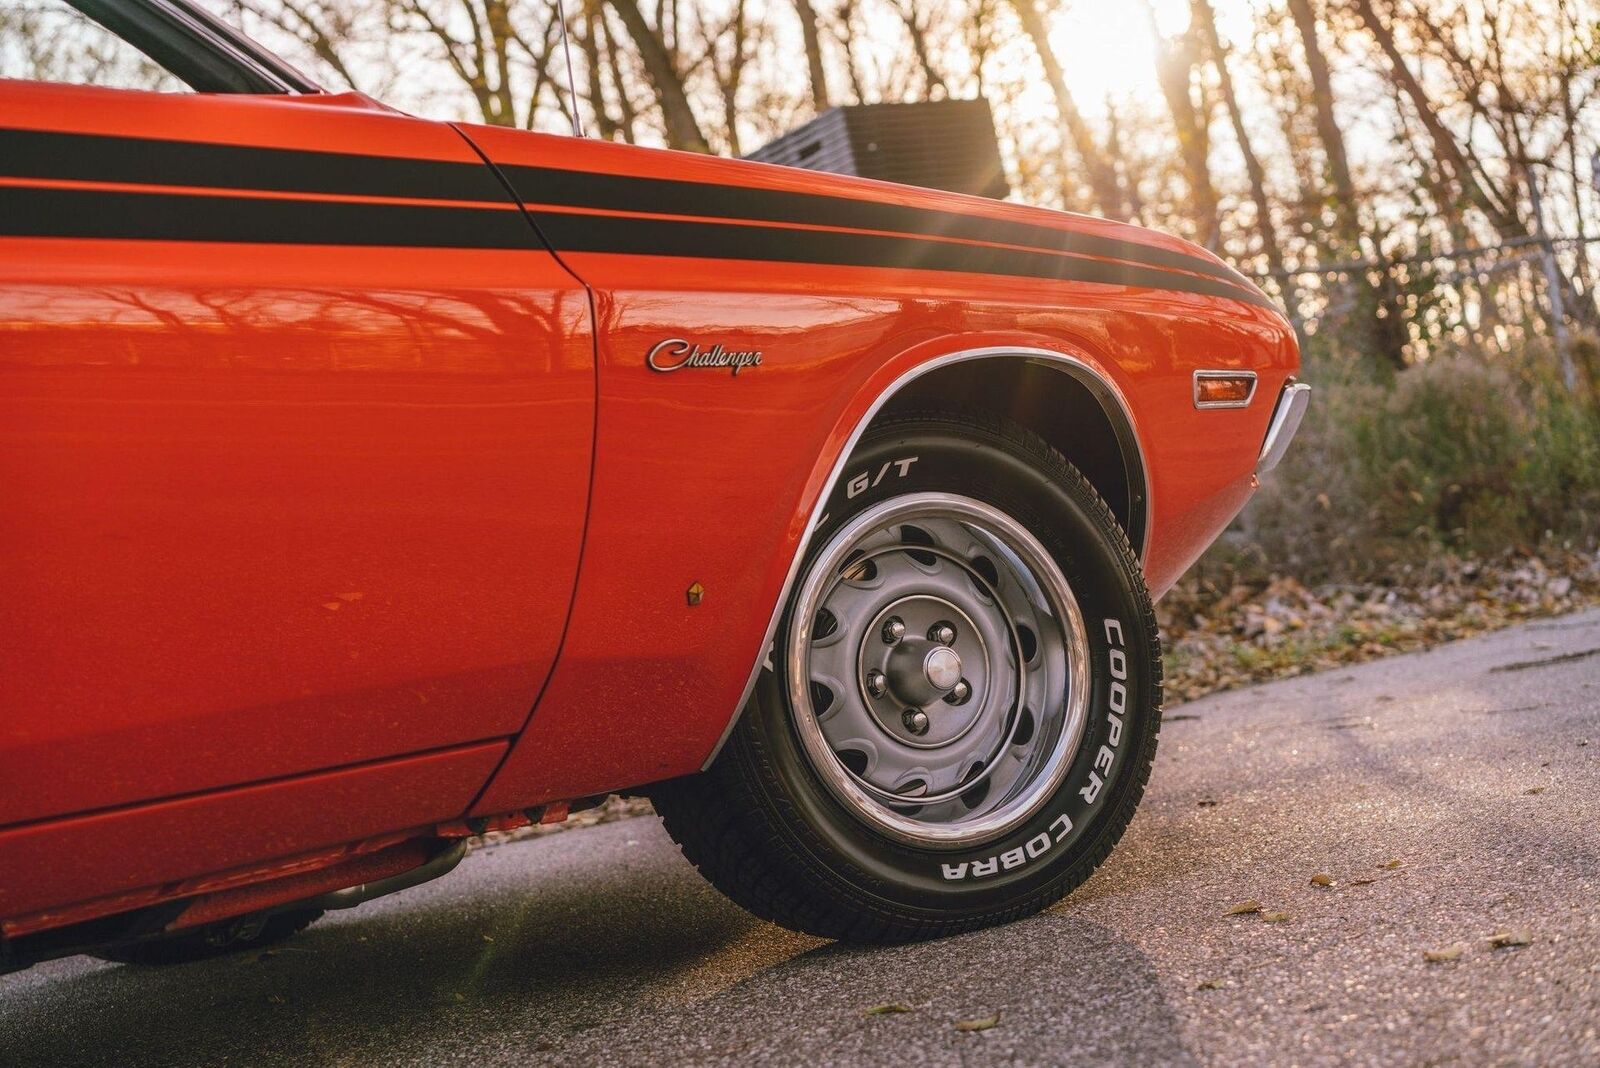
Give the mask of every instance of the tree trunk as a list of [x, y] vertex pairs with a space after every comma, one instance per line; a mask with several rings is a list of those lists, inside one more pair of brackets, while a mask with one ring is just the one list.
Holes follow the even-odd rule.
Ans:
[[[1009, 0], [1041, 63], [1055, 101], [1065, 141], [1073, 145], [1085, 169], [1096, 207], [1103, 214], [1116, 215], [1122, 206], [1123, 198], [1115, 170], [1101, 151], [1088, 125], [1079, 111], [1066, 83], [1063, 70], [1049, 42], [1046, 22], [1036, 6], [1036, 0]], [[1067, 208], [1073, 207], [1078, 199], [1069, 179], [1063, 182], [1062, 195]]]
[[933, 63], [927, 37], [927, 27], [919, 20], [916, 0], [895, 0], [894, 7], [906, 29], [912, 45], [913, 54], [923, 75], [924, 83], [923, 99], [933, 99], [933, 90], [937, 88], [944, 99], [950, 96], [947, 84]]
[[1198, 58], [1192, 37], [1187, 33], [1175, 38], [1165, 38], [1158, 29], [1154, 10], [1149, 0], [1145, 0], [1145, 9], [1157, 51], [1156, 62], [1158, 77], [1178, 141], [1185, 177], [1190, 190], [1189, 215], [1195, 227], [1195, 241], [1214, 252], [1219, 248], [1219, 210], [1218, 197], [1209, 171], [1209, 116], [1196, 106], [1192, 93], [1192, 80]]
[[1139, 176], [1131, 165], [1131, 156], [1124, 148], [1122, 134], [1122, 123], [1116, 110], [1108, 101], [1106, 149], [1111, 160], [1120, 161], [1119, 180], [1125, 195], [1122, 218], [1140, 225], [1147, 225], [1145, 218], [1145, 207], [1139, 192]]
[[622, 67], [622, 61], [615, 33], [602, 7], [597, 9], [600, 29], [604, 34], [608, 73], [618, 105], [620, 133], [625, 143], [634, 144], [636, 140], [636, 124], [637, 116]]
[[[1334, 111], [1330, 71], [1319, 41], [1312, 0], [1288, 0], [1287, 5], [1301, 38], [1313, 92], [1316, 127], [1323, 146], [1332, 194], [1337, 237], [1341, 255], [1359, 259], [1379, 259], [1380, 248], [1367, 249], [1357, 207], [1358, 201], [1343, 135]], [[1370, 354], [1381, 367], [1404, 368], [1405, 325], [1396, 307], [1384, 297], [1388, 279], [1375, 280], [1371, 273], [1357, 270], [1359, 318], [1365, 322]]]
[[660, 105], [667, 143], [670, 148], [706, 153], [711, 150], [688, 101], [685, 85], [662, 39], [649, 25], [636, 0], [606, 0], [618, 15], [637, 49], [648, 79]]
[[1578, 279], [1584, 290], [1588, 303], [1594, 305], [1596, 298], [1591, 272], [1589, 243], [1581, 239], [1588, 234], [1587, 214], [1584, 202], [1585, 196], [1579, 173], [1578, 137], [1579, 131], [1576, 107], [1573, 100], [1574, 88], [1570, 65], [1563, 75], [1561, 87], [1561, 100], [1566, 133], [1565, 138], [1568, 160], [1568, 170], [1575, 232], [1579, 238], [1574, 251]]
[[593, 4], [586, 6], [583, 19], [584, 32], [580, 35], [574, 33], [585, 59], [589, 103], [599, 137], [608, 140], [616, 140], [619, 132], [619, 127], [606, 103], [602, 81], [602, 59], [598, 39], [598, 19]]
[[802, 35], [808, 64], [809, 84], [814, 109], [819, 114], [831, 107], [821, 46], [817, 17], [809, 0], [794, 0], [794, 6], [801, 25]]
[[1291, 280], [1286, 274], [1285, 262], [1266, 188], [1265, 172], [1246, 127], [1230, 69], [1228, 51], [1221, 39], [1209, 0], [1193, 0], [1192, 16], [1210, 52], [1218, 77], [1224, 104], [1244, 162], [1252, 200], [1257, 212], [1257, 229], [1268, 270], [1282, 288], [1292, 319], [1299, 325]]
[[749, 57], [746, 0], [736, 0], [733, 16], [725, 32], [731, 37], [732, 53], [725, 67], [716, 56], [716, 40], [707, 40], [706, 47], [711, 58], [723, 104], [723, 118], [729, 154], [736, 158], [744, 155], [738, 128], [738, 97]]
[[1309, 0], [1286, 0], [1302, 40], [1307, 70], [1311, 80], [1316, 129], [1323, 148], [1334, 200], [1334, 209], [1341, 256], [1358, 257], [1362, 255], [1362, 232], [1356, 208], [1357, 198], [1344, 139], [1334, 111], [1330, 72], [1318, 38], [1315, 13]]
[[834, 32], [844, 54], [854, 100], [858, 104], [865, 103], [867, 98], [865, 86], [857, 61], [858, 51], [855, 46], [855, 0], [845, 0], [839, 6], [835, 19]]
[[[505, 0], [485, 0], [485, 22], [490, 41], [496, 79], [496, 94], [502, 114], [508, 117], [510, 125], [518, 125], [518, 120], [510, 70], [509, 45], [514, 36], [510, 23]], [[530, 111], [534, 108], [536, 101], [529, 100]]]

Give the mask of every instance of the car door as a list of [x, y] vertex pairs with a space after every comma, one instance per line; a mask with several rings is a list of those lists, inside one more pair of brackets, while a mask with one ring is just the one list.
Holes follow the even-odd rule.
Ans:
[[542, 246], [515, 202], [454, 128], [394, 114], [359, 96], [198, 94], [0, 80], [0, 734], [0, 826], [446, 749], [519, 731], [550, 668], [571, 602], [586, 502], [595, 407], [588, 295]]
[[[561, 659], [531, 723], [474, 809], [480, 815], [697, 771], [740, 704], [804, 523], [794, 521], [795, 503], [821, 487], [816, 443], [826, 441], [840, 416], [839, 404], [910, 345], [962, 327], [956, 306], [923, 275], [893, 276], [806, 262], [823, 232], [750, 225], [765, 204], [807, 202], [808, 174], [687, 154], [493, 128], [463, 128], [506, 178], [565, 262], [594, 289], [597, 309], [598, 447], [584, 558], [605, 564], [584, 568]], [[756, 259], [748, 249], [774, 249], [771, 259]], [[748, 185], [752, 175], [773, 191]]]

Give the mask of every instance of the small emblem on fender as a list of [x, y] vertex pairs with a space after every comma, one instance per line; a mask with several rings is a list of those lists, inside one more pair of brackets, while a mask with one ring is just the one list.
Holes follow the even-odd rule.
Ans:
[[659, 342], [650, 349], [645, 362], [651, 370], [664, 373], [688, 368], [699, 369], [727, 369], [736, 377], [743, 369], [758, 367], [762, 364], [762, 353], [758, 350], [730, 350], [719, 342], [708, 348], [681, 338], [671, 338]]

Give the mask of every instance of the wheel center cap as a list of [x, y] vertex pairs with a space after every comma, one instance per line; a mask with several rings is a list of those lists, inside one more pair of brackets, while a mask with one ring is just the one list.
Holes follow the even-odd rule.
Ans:
[[906, 638], [890, 652], [886, 666], [889, 688], [900, 703], [915, 707], [927, 706], [945, 696], [962, 679], [962, 660], [956, 650], [921, 638]]
[[962, 663], [959, 654], [952, 648], [940, 645], [935, 647], [928, 652], [923, 662], [923, 672], [928, 683], [942, 695], [955, 687], [962, 677]]

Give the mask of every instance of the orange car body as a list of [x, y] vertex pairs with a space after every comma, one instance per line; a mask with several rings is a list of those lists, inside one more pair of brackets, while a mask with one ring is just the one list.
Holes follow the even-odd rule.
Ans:
[[[825, 489], [837, 479], [883, 476], [844, 468], [851, 441], [880, 407], [959, 367], [966, 382], [1018, 362], [1092, 390], [1102, 411], [1074, 437], [1121, 462], [1103, 488], [1134, 538], [1153, 591], [1166, 590], [1247, 501], [1276, 399], [1299, 365], [1293, 332], [1254, 285], [1186, 242], [1111, 222], [881, 183], [579, 139], [421, 121], [354, 95], [185, 96], [0, 81], [0, 872], [0, 932], [9, 940], [166, 903], [169, 926], [349, 884], [416, 861], [394, 852], [410, 840], [555, 817], [569, 801], [694, 772], [707, 762], [742, 706]], [[1192, 379], [1201, 368], [1255, 373], [1258, 387], [1245, 407], [1198, 409]]]

